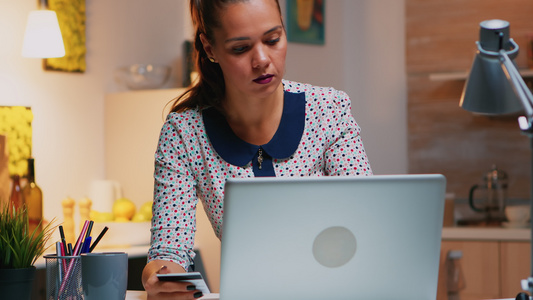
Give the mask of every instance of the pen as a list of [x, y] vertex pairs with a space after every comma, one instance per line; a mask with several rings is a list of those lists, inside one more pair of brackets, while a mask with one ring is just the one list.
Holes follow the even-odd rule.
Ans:
[[90, 249], [91, 239], [92, 239], [91, 236], [89, 236], [85, 238], [85, 241], [83, 245], [81, 253], [88, 253]]
[[76, 256], [79, 255], [80, 249], [81, 251], [80, 245], [84, 240], [87, 229], [90, 222], [87, 220], [86, 220], [78, 238], [75, 244], [74, 248], [74, 252], [72, 255]]
[[92, 221], [89, 221], [89, 225], [87, 230], [86, 237], [87, 237], [91, 236], [92, 226], [93, 228], [94, 221], [90, 220]]
[[82, 252], [83, 254], [83, 250], [85, 246], [85, 242], [81, 242], [78, 254], [79, 256]]
[[59, 281], [57, 282], [61, 282], [62, 280], [63, 262], [61, 258], [58, 257], [63, 256], [63, 252], [61, 242], [56, 242], [56, 256], [58, 264], [58, 275]]
[[65, 253], [68, 253], [67, 248], [66, 249], [67, 245], [65, 238], [63, 227], [62, 225], [57, 226], [59, 227], [61, 241], [64, 249], [63, 249]]
[[[89, 221], [85, 221], [84, 225], [77, 240], [73, 250], [72, 256], [79, 256], [81, 251], [81, 249], [83, 242], [89, 223]], [[59, 291], [59, 295], [61, 295], [64, 291], [67, 283], [70, 279], [71, 274], [73, 270], [74, 266], [77, 262], [75, 258], [70, 261], [67, 270], [64, 276], [64, 279], [61, 284]]]
[[100, 240], [104, 235], [108, 229], [107, 225], [98, 236], [94, 243], [91, 246], [89, 250], [89, 252], [92, 252]]
[[[58, 257], [58, 265], [61, 270], [59, 271], [63, 272], [58, 275], [60, 275], [60, 279], [62, 279], [62, 274], [67, 271], [66, 270], [67, 267], [65, 258], [64, 257], [64, 256], [68, 256], [68, 252], [67, 254], [64, 249], [66, 247], [59, 242], [60, 243], [59, 248], [60, 254], [57, 256], [61, 256], [61, 258]], [[56, 245], [56, 250], [57, 248], [57, 243]]]
[[90, 244], [92, 239], [91, 234], [92, 228], [94, 223], [95, 222], [91, 220], [89, 223], [86, 235], [85, 236], [84, 244], [82, 248], [81, 249], [80, 253], [88, 253], [90, 249], [91, 244]]

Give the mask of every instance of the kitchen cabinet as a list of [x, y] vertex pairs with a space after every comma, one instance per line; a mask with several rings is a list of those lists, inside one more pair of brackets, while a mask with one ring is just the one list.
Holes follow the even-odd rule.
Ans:
[[501, 296], [510, 297], [514, 298], [519, 291], [521, 291], [521, 280], [530, 277], [530, 265], [531, 258], [530, 251], [531, 247], [529, 242], [500, 242], [500, 252]]
[[443, 240], [441, 246], [439, 277], [437, 297], [438, 300], [448, 300], [447, 287], [448, 280], [447, 276], [448, 266], [446, 260], [449, 251], [458, 251], [462, 252], [462, 257], [458, 260], [464, 282], [464, 286], [459, 292], [459, 297], [461, 300], [482, 299], [514, 298], [521, 290], [520, 281], [527, 278], [530, 272], [530, 245], [529, 241], [472, 240]]

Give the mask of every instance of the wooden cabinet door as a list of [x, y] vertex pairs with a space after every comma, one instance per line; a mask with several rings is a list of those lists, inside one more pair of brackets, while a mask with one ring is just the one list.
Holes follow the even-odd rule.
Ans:
[[530, 253], [531, 249], [530, 242], [501, 242], [500, 248], [501, 258], [501, 298], [515, 298], [518, 293], [522, 291], [520, 283], [522, 279], [527, 279], [530, 275], [530, 264], [531, 258]]
[[460, 263], [466, 286], [459, 292], [460, 300], [496, 299], [500, 297], [499, 264], [499, 243], [490, 241], [442, 241], [439, 269], [439, 277], [437, 297], [438, 300], [448, 300], [447, 289], [447, 272], [446, 261], [447, 253], [453, 250], [462, 251], [462, 257]]

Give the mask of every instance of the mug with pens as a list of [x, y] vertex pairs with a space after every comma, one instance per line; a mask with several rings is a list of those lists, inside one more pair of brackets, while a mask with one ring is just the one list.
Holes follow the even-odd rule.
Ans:
[[83, 293], [81, 281], [81, 253], [91, 253], [109, 228], [105, 227], [95, 241], [91, 244], [92, 238], [91, 233], [94, 221], [85, 221], [84, 225], [73, 247], [71, 243], [66, 243], [63, 227], [59, 226], [61, 241], [56, 243], [56, 253], [44, 256], [46, 262], [47, 300], [66, 299], [83, 299]]

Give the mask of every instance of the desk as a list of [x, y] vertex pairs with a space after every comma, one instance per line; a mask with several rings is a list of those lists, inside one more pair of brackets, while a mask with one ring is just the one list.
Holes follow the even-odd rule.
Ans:
[[[144, 291], [128, 291], [126, 296], [126, 300], [145, 300], [147, 299], [146, 292]], [[206, 295], [198, 299], [205, 300], [219, 300], [219, 294], [211, 293], [213, 294], [210, 294]]]
[[[126, 296], [126, 300], [146, 300], [146, 292], [144, 291], [128, 291]], [[219, 300], [219, 294], [217, 293], [212, 293], [214, 294], [209, 294], [204, 296], [198, 299], [202, 300]], [[495, 300], [514, 300], [514, 298], [508, 298], [506, 299], [492, 299]]]

